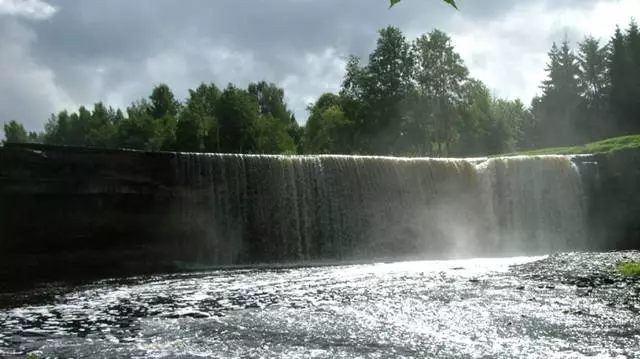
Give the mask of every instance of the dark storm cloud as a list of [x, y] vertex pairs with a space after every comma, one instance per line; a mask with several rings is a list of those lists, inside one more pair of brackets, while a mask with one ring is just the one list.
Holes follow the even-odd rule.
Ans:
[[[529, 1], [482, 0], [460, 2], [461, 14], [435, 0], [406, 0], [390, 11], [386, 0], [193, 0], [187, 1], [165, 0], [59, 0], [51, 3], [58, 9], [55, 14], [42, 21], [0, 15], [0, 40], [4, 41], [21, 32], [30, 35], [15, 43], [20, 50], [10, 55], [4, 47], [0, 47], [0, 79], [10, 79], [0, 85], [0, 97], [5, 94], [0, 110], [2, 120], [17, 119], [26, 123], [31, 129], [38, 128], [50, 112], [71, 104], [87, 104], [97, 100], [112, 101], [124, 106], [135, 98], [147, 95], [154, 83], [167, 82], [179, 96], [202, 81], [215, 83], [222, 87], [231, 81], [241, 85], [263, 79], [277, 82], [287, 87], [290, 104], [296, 111], [299, 119], [305, 119], [304, 108], [307, 100], [338, 84], [342, 75], [338, 59], [349, 54], [365, 56], [375, 44], [377, 29], [392, 23], [411, 33], [428, 31], [435, 27], [446, 27], [453, 16], [462, 16], [475, 22], [492, 21], [507, 13], [515, 6]], [[587, 7], [596, 1], [563, 0], [552, 4]], [[25, 70], [22, 75], [10, 77], [6, 74]]]

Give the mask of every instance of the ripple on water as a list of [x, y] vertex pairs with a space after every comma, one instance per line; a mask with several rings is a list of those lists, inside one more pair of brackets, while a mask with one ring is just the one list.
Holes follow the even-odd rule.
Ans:
[[73, 357], [132, 357], [177, 356], [327, 358], [373, 357], [386, 358], [439, 357], [563, 357], [640, 355], [640, 324], [634, 308], [638, 307], [638, 283], [611, 275], [606, 270], [623, 257], [640, 258], [637, 252], [584, 254], [569, 253], [540, 257], [411, 262], [272, 270], [245, 270], [149, 277], [122, 282], [104, 281], [72, 288], [42, 303], [0, 310], [0, 355], [8, 356], [37, 351], [44, 356]]

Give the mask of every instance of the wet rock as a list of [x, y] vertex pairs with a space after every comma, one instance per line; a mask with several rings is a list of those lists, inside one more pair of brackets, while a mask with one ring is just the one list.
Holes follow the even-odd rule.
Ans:
[[49, 333], [48, 332], [44, 330], [34, 329], [28, 329], [21, 331], [21, 333], [20, 334], [25, 337], [40, 337], [45, 336]]
[[208, 313], [196, 311], [184, 311], [186, 312], [181, 312], [171, 313], [164, 316], [163, 317], [172, 319], [185, 318], [193, 318], [197, 319], [208, 318], [211, 316]]
[[260, 303], [256, 302], [252, 303], [250, 303], [246, 305], [245, 306], [246, 309], [256, 308], [261, 309], [262, 307], [262, 305]]
[[569, 313], [575, 315], [584, 315], [588, 314], [585, 310], [581, 309], [576, 309], [578, 310], [566, 311]]
[[594, 285], [591, 281], [584, 279], [586, 280], [582, 280], [576, 281], [575, 285], [579, 288], [593, 287]]
[[585, 297], [590, 295], [593, 291], [591, 288], [585, 288], [587, 289], [582, 288], [578, 288], [576, 291], [576, 294], [581, 297]]
[[155, 297], [148, 301], [148, 305], [152, 306], [157, 305], [175, 304], [175, 300], [172, 298], [168, 297], [158, 296], [159, 297]]

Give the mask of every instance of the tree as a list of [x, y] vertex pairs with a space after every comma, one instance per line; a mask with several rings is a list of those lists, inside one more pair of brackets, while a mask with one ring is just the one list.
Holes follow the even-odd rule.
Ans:
[[154, 121], [153, 125], [150, 125], [151, 134], [147, 141], [146, 148], [153, 150], [175, 150], [176, 144], [176, 137], [177, 117], [181, 109], [181, 104], [175, 98], [175, 96], [167, 84], [161, 84], [154, 87], [150, 96], [146, 109], [148, 113]]
[[292, 112], [290, 119], [290, 125], [287, 132], [293, 141], [294, 145], [295, 145], [296, 149], [295, 153], [299, 154], [303, 154], [302, 141], [304, 130], [304, 128], [300, 126], [296, 119], [294, 114]]
[[529, 119], [524, 104], [519, 100], [512, 101], [498, 98], [493, 98], [491, 106], [491, 123], [486, 134], [485, 145], [483, 154], [496, 154], [512, 152], [518, 149], [518, 145], [524, 142], [524, 133], [523, 129], [526, 123]]
[[150, 96], [149, 95], [150, 104], [148, 108], [149, 114], [155, 119], [160, 119], [166, 116], [170, 116], [177, 117], [180, 107], [180, 103], [175, 98], [175, 96], [167, 84], [161, 84], [154, 87]]
[[153, 139], [156, 134], [156, 128], [157, 124], [150, 113], [150, 103], [144, 99], [135, 101], [126, 109], [127, 115], [120, 123], [117, 129], [114, 141], [118, 147], [122, 148], [137, 149], [141, 150], [150, 149], [154, 149], [153, 143], [158, 143]]
[[48, 144], [56, 144], [61, 145], [67, 143], [67, 139], [70, 127], [68, 111], [64, 110], [56, 114], [52, 114], [49, 118], [45, 124], [44, 138], [44, 142]]
[[92, 110], [88, 126], [88, 132], [86, 135], [86, 144], [95, 147], [113, 147], [115, 143], [115, 135], [117, 130], [116, 123], [119, 119], [114, 108], [108, 108], [101, 102], [97, 102]]
[[[218, 121], [216, 117], [216, 110], [221, 93], [217, 86], [212, 83], [208, 85], [203, 83], [195, 90], [189, 89], [189, 95], [184, 108], [180, 115], [176, 130], [176, 149], [182, 151], [203, 151], [206, 149], [213, 151], [218, 151]], [[213, 142], [207, 142], [208, 138]], [[213, 134], [209, 137], [209, 132]]]
[[368, 64], [357, 79], [364, 83], [356, 85], [362, 88], [364, 102], [361, 114], [363, 118], [358, 123], [360, 131], [365, 138], [365, 148], [371, 153], [381, 154], [392, 153], [400, 138], [403, 110], [408, 95], [411, 91], [412, 85], [413, 60], [410, 50], [410, 46], [403, 34], [398, 28], [390, 26], [379, 31], [379, 36], [376, 47], [370, 55]]
[[304, 148], [306, 153], [350, 153], [352, 150], [354, 122], [347, 117], [341, 107], [342, 100], [339, 96], [332, 93], [323, 93], [313, 105], [308, 107], [310, 115], [305, 127], [304, 138]]
[[155, 85], [149, 97], [135, 101], [124, 112], [97, 102], [91, 110], [81, 106], [76, 112], [64, 110], [48, 118], [42, 134], [20, 130], [18, 122], [10, 123], [14, 136], [22, 141], [40, 141], [53, 144], [135, 148], [139, 149], [249, 153], [339, 153], [458, 156], [475, 156], [548, 146], [572, 145], [603, 137], [640, 131], [640, 102], [640, 31], [633, 19], [625, 31], [617, 28], [610, 42], [602, 47], [596, 38], [587, 35], [574, 51], [566, 40], [550, 48], [545, 79], [528, 109], [521, 102], [495, 98], [481, 81], [469, 78], [469, 72], [447, 34], [436, 29], [409, 44], [400, 30], [392, 26], [381, 29], [375, 47], [364, 64], [355, 56], [349, 56], [339, 94], [325, 93], [308, 107], [309, 116], [305, 126], [300, 126], [287, 106], [284, 89], [265, 81], [250, 83], [245, 90], [230, 84], [221, 92], [215, 84], [202, 84], [190, 92], [184, 104], [179, 102], [166, 84]]
[[582, 91], [582, 95], [590, 102], [598, 102], [603, 100], [607, 85], [606, 69], [607, 69], [607, 46], [600, 46], [599, 40], [591, 36], [586, 36], [583, 41], [578, 44], [579, 52], [577, 57], [579, 68], [579, 84]]
[[[299, 142], [299, 126], [286, 104], [284, 90], [273, 83], [268, 83], [264, 81], [249, 84], [247, 91], [254, 96], [258, 105], [258, 109], [261, 115], [259, 119], [260, 129], [258, 136], [258, 141], [265, 144], [270, 143], [267, 147], [260, 145], [266, 153], [277, 153], [279, 152], [296, 153]], [[271, 139], [261, 138], [264, 136], [269, 136], [274, 137]], [[293, 147], [289, 146], [293, 142]]]
[[5, 138], [2, 143], [27, 143], [32, 142], [32, 139], [27, 132], [24, 126], [13, 119], [12, 121], [4, 124], [4, 130]]
[[579, 81], [580, 71], [577, 58], [570, 47], [566, 38], [559, 48], [555, 42], [549, 52], [549, 62], [546, 68], [547, 77], [543, 82], [541, 88], [543, 92], [539, 100], [534, 105], [533, 112], [537, 118], [541, 130], [543, 134], [544, 142], [540, 145], [549, 146], [575, 145], [583, 141], [584, 137], [580, 135], [586, 124], [579, 122], [580, 106], [582, 100], [580, 96], [582, 92]]
[[247, 91], [254, 96], [258, 104], [259, 112], [264, 115], [268, 114], [288, 125], [290, 120], [291, 114], [286, 105], [284, 95], [284, 90], [272, 83], [268, 83], [264, 81], [261, 81], [257, 83], [249, 83]]
[[147, 149], [151, 150], [174, 151], [176, 150], [176, 134], [177, 120], [174, 116], [167, 114], [161, 118], [155, 119], [152, 127], [153, 129], [153, 133], [147, 144]]
[[628, 75], [632, 66], [631, 59], [628, 53], [624, 35], [620, 27], [616, 27], [615, 31], [610, 43], [609, 62], [608, 76], [610, 83], [609, 99], [613, 114], [616, 117], [617, 129], [618, 134], [626, 133], [628, 129], [628, 120], [627, 105], [629, 98], [628, 88], [630, 87]]
[[413, 42], [413, 52], [416, 59], [415, 78], [417, 86], [418, 99], [425, 105], [420, 113], [421, 118], [428, 123], [431, 131], [428, 140], [437, 146], [436, 154], [444, 155], [449, 147], [455, 143], [457, 135], [455, 130], [459, 119], [458, 107], [462, 99], [462, 87], [468, 76], [469, 72], [459, 54], [455, 52], [448, 35], [437, 29], [426, 35], [422, 35]]
[[257, 120], [254, 131], [255, 151], [257, 153], [272, 154], [296, 154], [296, 145], [288, 132], [288, 121], [283, 123], [282, 119], [279, 119], [268, 113], [269, 114], [260, 114]]
[[366, 98], [365, 83], [367, 74], [365, 67], [360, 64], [360, 58], [350, 55], [346, 64], [345, 72], [339, 93], [339, 98], [341, 99], [342, 109], [346, 116], [354, 122], [353, 130], [352, 147], [356, 152], [366, 152], [367, 144], [368, 143], [366, 131], [366, 117], [369, 110]]
[[461, 101], [459, 105], [460, 115], [461, 119], [459, 129], [459, 139], [456, 145], [455, 154], [461, 156], [475, 156], [486, 154], [487, 149], [491, 147], [490, 138], [490, 133], [493, 128], [493, 122], [492, 113], [494, 104], [489, 89], [480, 81], [475, 79], [471, 79], [461, 86]]
[[632, 19], [626, 32], [624, 33], [617, 27], [612, 41], [610, 57], [611, 67], [610, 71], [611, 77], [611, 104], [618, 119], [620, 134], [626, 134], [635, 133], [640, 131], [640, 122], [638, 115], [640, 112], [640, 105], [638, 101], [640, 97], [640, 32], [636, 22]]
[[597, 140], [612, 133], [607, 129], [608, 113], [607, 99], [606, 94], [608, 90], [607, 67], [607, 52], [608, 50], [606, 46], [600, 46], [599, 40], [591, 36], [586, 36], [583, 41], [578, 44], [579, 86], [583, 100], [581, 107], [581, 117], [583, 121], [583, 132], [586, 138], [591, 141]]
[[69, 112], [65, 110], [60, 112], [56, 115], [51, 115], [45, 126], [45, 132], [43, 136], [45, 143], [62, 145], [83, 146], [88, 144], [87, 139], [90, 130], [91, 122], [91, 112], [82, 105], [77, 112]]
[[259, 116], [258, 104], [255, 97], [251, 95], [248, 91], [229, 84], [222, 93], [217, 107], [216, 116], [219, 121], [219, 128], [220, 132], [219, 143], [219, 147], [222, 152], [231, 153], [253, 153], [256, 148], [255, 136], [257, 123]]

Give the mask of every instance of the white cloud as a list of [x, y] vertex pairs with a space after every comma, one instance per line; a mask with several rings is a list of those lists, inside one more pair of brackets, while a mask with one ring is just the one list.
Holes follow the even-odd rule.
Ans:
[[298, 122], [302, 124], [306, 123], [307, 118], [306, 107], [320, 95], [325, 92], [337, 92], [340, 86], [346, 63], [345, 58], [337, 53], [336, 49], [332, 48], [328, 48], [320, 53], [307, 53], [300, 65], [300, 69], [294, 73], [297, 74], [287, 76], [284, 81], [280, 84], [284, 89], [290, 106], [294, 111]]
[[51, 69], [42, 66], [35, 62], [30, 53], [30, 49], [37, 38], [35, 33], [15, 22], [9, 21], [0, 24], [0, 69], [10, 69], [10, 71], [0, 71], [0, 109], [3, 121], [17, 120], [23, 123], [28, 130], [40, 130], [43, 123], [52, 112], [74, 106], [74, 102], [56, 82], [55, 75]]
[[[591, 35], [601, 38], [603, 44], [612, 35], [616, 25], [626, 26], [632, 14], [640, 14], [640, 3], [636, 0], [620, 0], [611, 2], [602, 1], [585, 8], [552, 8], [542, 3], [532, 2], [518, 6], [498, 19], [488, 22], [479, 22], [458, 15], [454, 20], [452, 37], [457, 50], [462, 55], [470, 69], [471, 75], [484, 81], [497, 95], [512, 98], [521, 98], [526, 105], [538, 91], [538, 86], [545, 75], [544, 68], [548, 59], [547, 55], [552, 41], [561, 42], [566, 32], [570, 41], [575, 42], [581, 40], [584, 35]], [[577, 38], [573, 38], [575, 34], [579, 34]]]
[[49, 18], [55, 14], [57, 10], [55, 7], [46, 2], [39, 0], [0, 0], [0, 15], [20, 16], [33, 19], [40, 20]]

